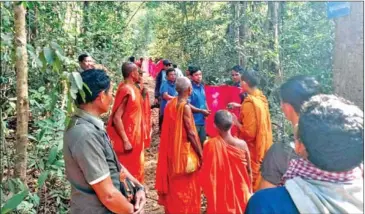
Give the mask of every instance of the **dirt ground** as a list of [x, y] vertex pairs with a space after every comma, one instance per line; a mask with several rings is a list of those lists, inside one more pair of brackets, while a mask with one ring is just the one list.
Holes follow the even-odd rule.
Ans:
[[[157, 162], [158, 146], [159, 142], [158, 127], [158, 109], [152, 109], [152, 119], [153, 129], [151, 147], [146, 149], [145, 156], [145, 184], [148, 188], [147, 197], [147, 203], [145, 209], [145, 213], [153, 213], [160, 214], [164, 213], [164, 208], [157, 203], [157, 193], [155, 189], [155, 171]], [[145, 74], [144, 77], [144, 85], [148, 90], [149, 95], [151, 104], [153, 103], [154, 99], [154, 91], [155, 83], [152, 77], [150, 77]]]

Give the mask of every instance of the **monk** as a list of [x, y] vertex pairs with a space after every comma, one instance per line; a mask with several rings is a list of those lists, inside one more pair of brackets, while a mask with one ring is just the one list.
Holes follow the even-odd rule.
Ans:
[[136, 84], [140, 79], [137, 66], [131, 62], [127, 62], [122, 65], [122, 73], [125, 80], [118, 87], [111, 115], [107, 125], [107, 132], [111, 139], [115, 151], [119, 160], [139, 182], [143, 183], [144, 179], [144, 143], [143, 120], [143, 98], [140, 89], [136, 87]]
[[207, 199], [207, 213], [244, 213], [246, 205], [252, 193], [251, 178], [250, 156], [247, 145], [244, 141], [232, 136], [231, 129], [233, 122], [231, 113], [225, 110], [221, 110], [215, 113], [214, 122], [219, 134], [217, 137], [209, 139], [204, 146], [203, 153], [203, 163], [199, 175], [199, 179], [204, 193]]
[[143, 100], [143, 117], [144, 139], [144, 148], [149, 148], [150, 146], [152, 130], [151, 115], [151, 111], [150, 104], [149, 95], [147, 91], [147, 88], [144, 87], [143, 76], [143, 71], [140, 69], [138, 69], [139, 75], [139, 79], [136, 85], [141, 91], [142, 96]]
[[198, 170], [201, 164], [202, 156], [202, 152], [197, 131], [195, 126], [191, 108], [187, 101], [192, 92], [192, 88], [191, 81], [185, 77], [177, 78], [176, 85], [176, 89], [179, 95], [168, 102], [165, 109], [161, 135], [161, 139], [156, 174], [156, 189], [158, 193], [158, 204], [165, 206], [165, 213], [184, 213], [189, 214], [196, 213], [200, 213], [201, 199], [200, 185], [198, 183]]
[[246, 91], [248, 94], [241, 106], [239, 120], [234, 114], [234, 123], [239, 129], [238, 137], [246, 142], [250, 152], [253, 182], [252, 183], [254, 193], [259, 187], [261, 176], [260, 170], [261, 164], [266, 153], [272, 144], [272, 131], [271, 124], [268, 101], [261, 91], [257, 88], [258, 82], [255, 71], [251, 71], [245, 70], [241, 76], [241, 86], [244, 94]]

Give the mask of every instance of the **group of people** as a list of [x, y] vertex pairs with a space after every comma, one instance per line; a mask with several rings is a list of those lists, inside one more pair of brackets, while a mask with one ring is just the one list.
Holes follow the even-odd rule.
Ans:
[[[206, 101], [201, 69], [197, 66], [189, 66], [184, 76], [177, 77], [177, 73], [169, 60], [160, 59], [164, 66], [156, 76], [155, 99], [154, 104], [160, 104], [159, 118], [160, 136], [155, 188], [158, 194], [158, 203], [164, 206], [166, 213], [201, 213], [201, 190], [207, 198], [207, 213], [363, 213], [363, 111], [345, 99], [332, 95], [321, 94], [319, 83], [311, 76], [296, 76], [291, 78], [280, 87], [281, 107], [285, 116], [292, 124], [294, 136], [293, 143], [273, 143], [269, 104], [264, 94], [258, 88], [259, 82], [257, 71], [251, 71], [238, 66], [233, 67], [231, 73], [234, 85], [241, 88], [241, 103], [229, 103], [227, 108], [214, 113], [214, 124], [219, 134], [215, 137], [207, 137], [205, 131], [205, 118], [211, 114]], [[148, 94], [144, 88], [141, 67], [130, 59], [122, 65], [123, 82], [119, 84], [112, 110], [106, 128], [99, 118], [101, 114], [107, 112], [112, 102], [112, 82], [104, 69], [96, 68], [91, 57], [87, 56], [80, 61], [80, 67], [84, 70], [81, 74], [85, 87], [85, 98], [78, 94], [77, 99], [78, 108], [65, 133], [64, 140], [64, 155], [67, 178], [72, 185], [71, 206], [71, 213], [143, 213], [146, 200], [144, 184], [144, 149], [149, 146], [151, 139], [151, 107]], [[230, 112], [234, 108], [240, 108], [240, 113], [238, 117]], [[233, 126], [237, 126], [238, 132], [234, 137], [230, 131]]]

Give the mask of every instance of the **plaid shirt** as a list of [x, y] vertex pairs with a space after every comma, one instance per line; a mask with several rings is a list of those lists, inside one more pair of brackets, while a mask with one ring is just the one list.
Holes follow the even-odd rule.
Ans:
[[283, 176], [281, 181], [280, 186], [284, 185], [286, 181], [295, 177], [299, 177], [307, 179], [323, 181], [337, 183], [348, 182], [360, 177], [363, 177], [363, 167], [362, 163], [361, 166], [351, 170], [342, 172], [330, 172], [322, 170], [313, 165], [312, 163], [305, 159], [300, 158], [298, 159], [294, 159], [290, 161], [288, 169]]

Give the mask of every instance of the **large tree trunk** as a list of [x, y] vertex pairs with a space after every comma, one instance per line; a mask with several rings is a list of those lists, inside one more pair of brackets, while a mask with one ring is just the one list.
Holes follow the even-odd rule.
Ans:
[[363, 15], [363, 2], [351, 2], [351, 13], [347, 16], [335, 18], [335, 38], [333, 64], [333, 85], [335, 93], [350, 100], [363, 109], [364, 101], [364, 96], [363, 98], [364, 90], [364, 45], [363, 34], [364, 30]]
[[277, 78], [281, 78], [279, 60], [279, 24], [278, 26], [279, 20], [279, 2], [268, 2], [268, 27], [269, 33], [271, 36], [270, 40], [269, 47], [274, 53], [274, 57], [273, 58], [269, 64], [269, 70], [274, 73], [275, 73]]
[[245, 47], [245, 43], [247, 42], [248, 34], [248, 27], [247, 12], [248, 2], [244, 1], [245, 2], [240, 2], [240, 10], [239, 34], [239, 44], [240, 48], [239, 57], [239, 64], [242, 66], [247, 67], [247, 58], [246, 60], [247, 51]]
[[83, 8], [83, 24], [82, 33], [85, 34], [89, 25], [90, 20], [89, 19], [89, 3], [88, 1], [84, 1]]
[[239, 36], [240, 38], [239, 31], [239, 21], [238, 21], [240, 17], [240, 6], [239, 2], [235, 2], [233, 3], [234, 5], [234, 31], [235, 33], [234, 40], [238, 55], [237, 62], [239, 65], [240, 61], [240, 44], [239, 40], [240, 42]]
[[27, 155], [28, 133], [29, 108], [28, 97], [28, 68], [27, 63], [28, 57], [26, 47], [27, 39], [26, 32], [25, 19], [26, 11], [22, 3], [16, 2], [14, 6], [15, 21], [15, 44], [16, 60], [15, 65], [17, 80], [16, 90], [17, 94], [17, 103], [16, 107], [17, 113], [17, 124], [15, 148], [16, 153], [15, 156], [15, 167], [14, 172], [15, 176], [19, 178], [24, 182], [26, 179]]

